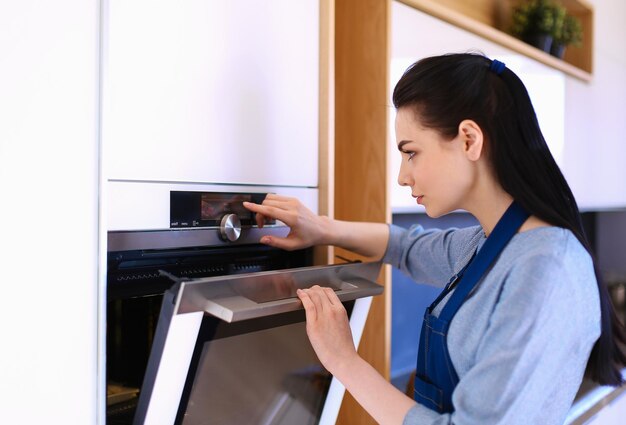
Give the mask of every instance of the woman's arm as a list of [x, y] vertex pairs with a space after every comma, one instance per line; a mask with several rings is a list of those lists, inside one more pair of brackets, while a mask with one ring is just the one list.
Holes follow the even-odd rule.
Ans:
[[402, 424], [404, 419], [408, 412], [416, 403], [386, 380], [368, 363], [359, 356], [354, 361], [333, 373], [342, 383], [359, 404], [380, 424]]
[[322, 363], [346, 388], [363, 408], [380, 424], [402, 424], [404, 418], [408, 411], [414, 406], [415, 402], [397, 389], [383, 378], [377, 371], [358, 355], [354, 346], [346, 311], [338, 297], [332, 289], [315, 286], [311, 288], [298, 291], [298, 295], [302, 301], [306, 312], [307, 324], [307, 333], [313, 347]]
[[290, 232], [286, 238], [271, 236], [266, 236], [261, 239], [262, 243], [284, 249], [291, 250], [300, 249], [316, 245], [334, 245], [376, 260], [382, 258], [388, 243], [389, 235], [388, 225], [384, 223], [376, 223], [354, 222], [335, 220], [315, 214], [303, 205], [298, 199], [272, 194], [268, 194], [262, 205], [244, 202], [244, 206], [257, 214], [256, 219], [258, 224], [261, 228], [267, 218], [278, 219], [290, 227]]
[[373, 260], [378, 260], [382, 258], [385, 252], [389, 238], [389, 226], [384, 223], [356, 222], [333, 220], [329, 219], [330, 223], [328, 227], [329, 231], [327, 238], [328, 244], [340, 247], [372, 259]]

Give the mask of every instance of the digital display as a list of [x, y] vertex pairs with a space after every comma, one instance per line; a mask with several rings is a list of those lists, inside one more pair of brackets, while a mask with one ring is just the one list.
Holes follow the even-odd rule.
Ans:
[[202, 193], [201, 198], [201, 220], [219, 220], [226, 214], [233, 213], [237, 214], [240, 219], [251, 219], [253, 214], [242, 205], [243, 201], [251, 202], [252, 198], [250, 194], [230, 194], [208, 193]]
[[[209, 227], [218, 227], [226, 214], [236, 214], [241, 222], [242, 226], [256, 226], [255, 214], [245, 208], [242, 202], [262, 203], [266, 196], [265, 193], [207, 192], [185, 191], [170, 191], [170, 228]], [[265, 224], [275, 224], [274, 220], [268, 220]]]

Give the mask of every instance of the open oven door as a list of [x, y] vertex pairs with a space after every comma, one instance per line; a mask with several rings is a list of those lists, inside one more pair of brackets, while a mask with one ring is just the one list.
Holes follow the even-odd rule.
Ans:
[[134, 425], [211, 424], [221, 425], [251, 423], [268, 425], [291, 424], [335, 424], [345, 388], [321, 366], [306, 336], [304, 311], [295, 290], [318, 285], [333, 288], [348, 311], [354, 342], [358, 345], [373, 296], [382, 293], [383, 287], [375, 283], [381, 267], [380, 262], [335, 265], [206, 278], [180, 282], [165, 294], [134, 421]]

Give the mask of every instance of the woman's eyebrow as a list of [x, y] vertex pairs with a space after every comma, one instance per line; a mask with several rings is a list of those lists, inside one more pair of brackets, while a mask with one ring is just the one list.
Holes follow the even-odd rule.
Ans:
[[399, 151], [403, 152], [403, 146], [413, 141], [409, 140], [403, 140], [398, 143], [397, 147]]

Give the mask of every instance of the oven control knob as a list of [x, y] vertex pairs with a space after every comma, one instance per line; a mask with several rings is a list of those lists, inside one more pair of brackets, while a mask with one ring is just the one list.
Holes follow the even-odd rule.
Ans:
[[233, 242], [239, 239], [241, 232], [241, 223], [239, 218], [236, 214], [232, 213], [224, 215], [221, 221], [220, 230], [220, 234], [223, 240]]

